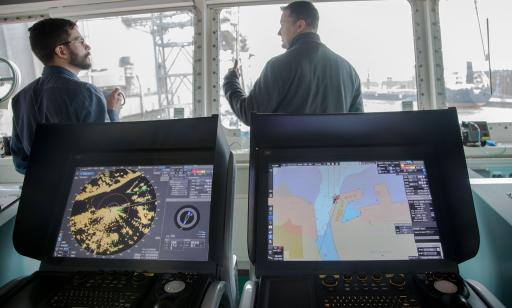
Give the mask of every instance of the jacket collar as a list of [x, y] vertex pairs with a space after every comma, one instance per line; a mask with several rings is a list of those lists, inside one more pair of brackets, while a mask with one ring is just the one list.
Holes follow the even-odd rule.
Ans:
[[72, 72], [60, 66], [49, 65], [44, 67], [42, 74], [43, 76], [48, 75], [58, 75], [77, 80], [79, 80], [78, 76], [76, 75]]
[[320, 42], [320, 38], [318, 34], [313, 32], [306, 32], [297, 35], [293, 38], [291, 43], [290, 44], [288, 49], [290, 49], [296, 45], [297, 45], [302, 42], [309, 41], [311, 41]]

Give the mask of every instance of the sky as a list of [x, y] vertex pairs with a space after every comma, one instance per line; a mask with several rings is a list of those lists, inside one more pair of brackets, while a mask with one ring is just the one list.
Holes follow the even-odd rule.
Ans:
[[[88, 43], [92, 48], [92, 56], [93, 68], [98, 69], [106, 68], [109, 69], [114, 69], [118, 67], [120, 57], [126, 56], [130, 56], [131, 61], [134, 65], [135, 73], [139, 75], [144, 88], [150, 88], [154, 90], [156, 87], [154, 50], [152, 37], [149, 33], [150, 27], [128, 27], [123, 24], [120, 17], [113, 18], [100, 18], [87, 20], [83, 20], [79, 23], [81, 31], [86, 38]], [[175, 29], [165, 37], [165, 41], [182, 42], [189, 42], [193, 40], [193, 29], [190, 27], [180, 29]], [[177, 54], [178, 49], [174, 49], [170, 55], [171, 59], [177, 55], [177, 59], [173, 73], [183, 72], [192, 73], [192, 63], [188, 61], [183, 53]], [[144, 17], [151, 17], [150, 14], [132, 16], [137, 18]], [[186, 16], [180, 16], [179, 20], [188, 17]]]
[[[487, 70], [489, 65], [486, 63], [482, 46], [476, 13], [474, 0], [440, 0], [440, 18], [443, 49], [443, 55], [445, 70], [445, 74], [454, 71], [465, 70], [466, 60], [473, 61], [474, 69]], [[512, 69], [512, 42], [510, 35], [512, 28], [512, 1], [508, 0], [478, 0], [477, 3], [483, 35], [486, 53], [487, 51], [487, 42], [486, 19], [489, 19], [491, 55], [491, 62], [493, 70], [498, 69]]]

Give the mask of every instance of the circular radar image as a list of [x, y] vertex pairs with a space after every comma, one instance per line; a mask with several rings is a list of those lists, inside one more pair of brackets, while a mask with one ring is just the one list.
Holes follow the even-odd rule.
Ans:
[[83, 249], [95, 255], [113, 255], [128, 249], [134, 245], [150, 231], [151, 225], [155, 217], [156, 205], [156, 194], [150, 182], [141, 172], [129, 169], [120, 168], [101, 173], [84, 185], [73, 201], [73, 205], [69, 222], [70, 229], [74, 238]]

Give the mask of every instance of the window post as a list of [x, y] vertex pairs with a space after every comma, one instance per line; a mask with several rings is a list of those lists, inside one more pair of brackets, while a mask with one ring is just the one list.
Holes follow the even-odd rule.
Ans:
[[442, 54], [440, 23], [439, 22], [439, 0], [409, 0], [412, 10], [414, 41], [416, 61], [416, 81], [418, 93], [418, 109], [422, 110], [429, 109], [439, 109], [446, 108], [445, 97], [444, 70]]

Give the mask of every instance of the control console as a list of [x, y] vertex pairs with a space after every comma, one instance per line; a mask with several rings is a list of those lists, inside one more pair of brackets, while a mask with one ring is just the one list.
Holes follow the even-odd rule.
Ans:
[[429, 305], [443, 307], [472, 307], [470, 299], [470, 294], [469, 289], [465, 284], [463, 279], [457, 274], [453, 273], [428, 272], [423, 274], [417, 274], [414, 276], [415, 284], [419, 289], [419, 293], [423, 295], [423, 300]]
[[430, 272], [418, 274], [392, 273], [357, 273], [323, 274], [317, 276], [317, 305], [324, 308], [339, 307], [471, 307], [469, 290], [465, 285], [463, 280], [457, 273], [449, 273]]
[[352, 274], [321, 275], [318, 276], [318, 292], [319, 306], [327, 308], [334, 307], [419, 307], [418, 299], [415, 295], [408, 291], [407, 282], [407, 276], [403, 274], [362, 273]]
[[152, 274], [147, 274], [127, 272], [78, 272], [71, 275], [70, 279], [50, 297], [49, 304], [50, 307], [127, 307], [135, 307], [143, 299], [145, 295], [154, 283], [156, 277]]
[[210, 276], [193, 273], [172, 273], [164, 274], [121, 272], [78, 272], [72, 274], [50, 297], [48, 303], [49, 307], [117, 307], [121, 308], [136, 307], [174, 308], [191, 307], [200, 307], [202, 300], [211, 281]]

